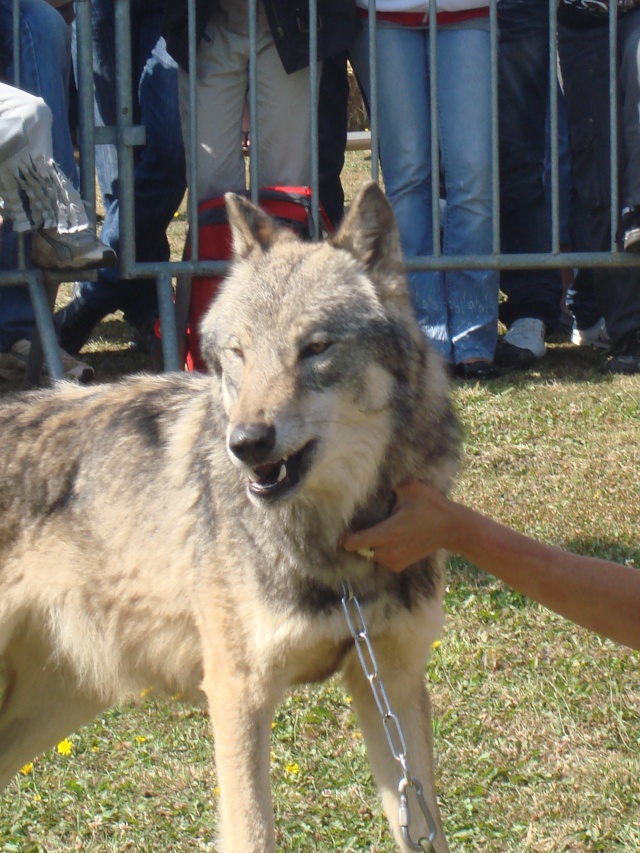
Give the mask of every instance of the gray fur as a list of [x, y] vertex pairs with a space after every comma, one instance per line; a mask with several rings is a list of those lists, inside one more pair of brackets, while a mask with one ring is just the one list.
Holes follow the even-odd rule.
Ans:
[[[363, 606], [389, 697], [407, 733], [430, 807], [437, 814], [432, 774], [430, 723], [424, 681], [424, 663], [442, 622], [443, 554], [396, 576], [337, 546], [344, 528], [369, 525], [391, 512], [393, 484], [413, 475], [447, 490], [457, 466], [457, 427], [449, 405], [445, 369], [426, 343], [410, 309], [397, 231], [388, 202], [374, 183], [361, 189], [339, 233], [323, 244], [303, 243], [241, 197], [227, 196], [235, 253], [231, 273], [201, 329], [211, 375], [138, 376], [114, 385], [81, 388], [68, 384], [17, 396], [0, 404], [0, 655], [7, 683], [0, 715], [0, 784], [6, 784], [23, 764], [132, 689], [155, 687], [207, 697], [217, 750], [224, 848], [227, 853], [275, 851], [268, 779], [270, 719], [284, 691], [294, 683], [324, 679], [340, 668], [358, 711], [384, 804], [398, 841], [397, 775], [368, 685], [360, 670], [340, 604], [343, 581], [349, 577]], [[439, 831], [437, 853], [448, 849]], [[220, 747], [233, 743], [232, 758]]]

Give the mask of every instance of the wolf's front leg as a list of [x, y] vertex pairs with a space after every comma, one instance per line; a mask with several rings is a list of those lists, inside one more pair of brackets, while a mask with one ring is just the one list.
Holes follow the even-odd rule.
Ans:
[[225, 853], [276, 853], [270, 782], [270, 748], [271, 722], [279, 696], [274, 690], [272, 684], [266, 684], [253, 673], [245, 671], [231, 671], [218, 660], [210, 673], [206, 673], [203, 684], [208, 700], [214, 737], [215, 759], [220, 791], [220, 818], [222, 841], [221, 850]]
[[[416, 656], [402, 653], [408, 650], [398, 648], [397, 638], [384, 641], [372, 641], [379, 669], [379, 677], [383, 684], [391, 711], [396, 715], [406, 743], [409, 775], [421, 784], [425, 801], [436, 828], [436, 836], [432, 846], [435, 853], [447, 853], [448, 847], [443, 832], [434, 786], [432, 725], [430, 700], [424, 684], [424, 657], [420, 656], [419, 667], [416, 666]], [[399, 819], [400, 798], [398, 788], [403, 772], [400, 764], [393, 755], [386, 735], [381, 715], [373, 695], [370, 683], [363, 673], [359, 659], [354, 650], [345, 662], [344, 677], [363, 733], [372, 770], [381, 795], [384, 808], [402, 853], [411, 849], [403, 840]], [[415, 789], [411, 786], [407, 789], [410, 820], [408, 830], [410, 839], [415, 843], [429, 836], [430, 827], [415, 797]], [[390, 726], [396, 751], [402, 749], [390, 720]]]

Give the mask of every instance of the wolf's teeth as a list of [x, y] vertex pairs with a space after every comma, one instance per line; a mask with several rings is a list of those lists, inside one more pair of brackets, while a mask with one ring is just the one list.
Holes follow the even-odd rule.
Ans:
[[281, 466], [280, 471], [278, 477], [278, 482], [282, 481], [286, 478], [287, 474], [286, 464], [283, 462]]

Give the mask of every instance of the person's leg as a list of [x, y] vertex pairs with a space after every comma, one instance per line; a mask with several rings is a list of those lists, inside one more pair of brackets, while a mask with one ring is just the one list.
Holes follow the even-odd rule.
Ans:
[[311, 179], [311, 109], [317, 107], [317, 103], [312, 103], [310, 88], [310, 72], [308, 68], [289, 74], [285, 72], [269, 27], [263, 5], [258, 3], [257, 38], [258, 128], [259, 182], [261, 186], [284, 185], [297, 186], [310, 186]]
[[[385, 190], [393, 208], [400, 234], [403, 252], [406, 258], [433, 255], [430, 126], [430, 106], [427, 51], [428, 32], [404, 28], [380, 27], [377, 37], [378, 135]], [[442, 274], [430, 271], [417, 271], [409, 273], [409, 283], [413, 304], [418, 321], [434, 345], [447, 360], [452, 359], [448, 312]], [[352, 62], [367, 101], [370, 102], [369, 40], [366, 27], [357, 37], [351, 52]]]
[[[170, 257], [167, 229], [186, 192], [186, 162], [179, 117], [177, 82], [177, 66], [166, 50], [164, 38], [156, 38], [160, 16], [158, 7], [152, 15], [146, 3], [144, 19], [141, 23], [139, 39], [140, 51], [145, 59], [138, 89], [141, 123], [146, 129], [146, 143], [136, 161], [134, 175], [136, 262], [168, 261]], [[156, 320], [158, 312], [155, 282], [147, 279], [130, 283], [119, 303], [126, 320], [139, 329]]]
[[[53, 157], [70, 181], [77, 187], [78, 175], [67, 115], [69, 78], [71, 65], [69, 28], [58, 11], [43, 0], [20, 0], [20, 35], [21, 43], [20, 66], [20, 88], [34, 95], [42, 97], [53, 114], [52, 136], [53, 144]], [[5, 55], [12, 57], [12, 3], [7, 0], [0, 0], [0, 29]], [[16, 79], [12, 59], [9, 64], [8, 75], [9, 83]]]
[[639, 53], [640, 47], [640, 9], [635, 9], [619, 18], [618, 38], [620, 57], [619, 86], [622, 103], [621, 116], [622, 168], [621, 195], [622, 206], [634, 207], [640, 205], [640, 61]]
[[0, 169], [6, 168], [14, 158], [22, 159], [28, 154], [34, 158], [42, 158], [49, 162], [53, 157], [51, 129], [52, 125], [52, 113], [44, 100], [21, 89], [9, 85], [0, 81], [0, 120], [2, 124], [2, 133], [0, 137]]
[[[183, 197], [186, 185], [186, 170], [179, 116], [177, 86], [177, 66], [167, 53], [164, 40], [160, 35], [164, 2], [132, 2], [132, 65], [137, 86], [135, 101], [136, 119], [146, 127], [146, 144], [136, 153], [134, 171], [134, 215], [136, 258], [137, 262], [169, 260], [169, 251], [166, 230]], [[94, 325], [107, 314], [119, 308], [125, 312], [125, 318], [143, 333], [149, 332], [158, 313], [155, 282], [149, 279], [121, 280], [117, 268], [101, 270], [96, 281], [83, 283], [77, 287], [72, 303], [59, 314], [61, 342], [76, 353], [87, 339]], [[115, 30], [115, 0], [95, 0], [92, 4], [95, 96], [95, 116], [98, 127], [116, 124]], [[105, 215], [101, 233], [102, 240], [117, 252], [119, 246], [120, 220], [117, 150], [115, 145], [99, 145], [96, 150], [96, 168], [105, 207]]]
[[621, 157], [621, 216], [619, 229], [622, 246], [626, 252], [640, 252], [640, 128], [639, 113], [640, 103], [639, 58], [638, 53], [640, 46], [640, 16], [637, 8], [620, 17], [618, 25], [618, 41], [620, 62], [619, 69], [619, 89], [621, 101], [620, 121]]
[[[248, 21], [238, 27], [242, 32], [233, 32], [225, 27], [223, 17], [219, 12], [209, 23], [198, 49], [196, 68], [196, 106], [198, 121], [197, 170], [197, 185], [194, 189], [199, 201], [229, 191], [243, 192], [246, 188], [245, 165], [241, 147], [242, 122], [248, 83]], [[178, 78], [180, 109], [184, 140], [188, 143], [189, 104], [188, 99], [189, 75], [180, 69]]]
[[[490, 35], [488, 27], [481, 25], [477, 28], [442, 28], [438, 34], [438, 115], [446, 193], [446, 210], [444, 224], [444, 255], [489, 255], [492, 249], [491, 102]], [[449, 318], [449, 329], [455, 364], [474, 360], [493, 361], [497, 335], [499, 278], [496, 270], [452, 270], [444, 274]], [[473, 135], [468, 133], [469, 126], [474, 128]]]
[[[53, 160], [52, 135], [52, 113], [43, 99], [17, 88], [0, 83], [0, 120], [3, 130], [0, 148], [0, 196], [4, 201], [5, 219], [12, 220], [14, 231], [22, 232], [35, 231], [32, 246], [32, 261], [38, 265], [49, 266], [39, 262], [50, 255], [56, 268], [56, 249], [60, 249], [62, 260], [70, 260], [80, 242], [86, 247], [89, 242], [77, 233], [88, 228], [89, 223], [81, 197]], [[89, 241], [96, 239], [90, 234]]]
[[[558, 46], [567, 105], [576, 189], [588, 213], [588, 249], [594, 251], [609, 251], [611, 247], [609, 88], [608, 73], [608, 34], [606, 26], [581, 30], [560, 25], [558, 29]], [[626, 350], [627, 341], [640, 334], [640, 271], [634, 269], [594, 268], [594, 287], [611, 342], [612, 362], [619, 357], [618, 349]], [[640, 369], [640, 354], [635, 361], [635, 372]]]
[[[550, 248], [550, 230], [544, 191], [545, 127], [549, 85], [549, 48], [548, 3], [544, 0], [502, 0], [497, 7], [500, 37], [498, 53], [499, 87], [501, 251], [507, 253], [549, 252]], [[550, 327], [559, 322], [562, 287], [560, 272], [556, 270], [506, 270], [501, 273], [501, 288], [507, 298], [500, 306], [500, 318], [508, 327], [519, 318], [537, 318]]]
[[[68, 90], [70, 63], [67, 26], [59, 13], [44, 0], [23, 0], [20, 5], [20, 35], [21, 39], [20, 86], [27, 91], [44, 99], [53, 113], [53, 156], [71, 181], [77, 185], [77, 172], [66, 113], [66, 94]], [[0, 352], [6, 352], [19, 340], [32, 339], [35, 318], [28, 290], [24, 287], [0, 287]], [[12, 37], [13, 3], [9, 0], [0, 0], [0, 34], [3, 55], [9, 59], [6, 71], [9, 80], [15, 80]], [[18, 267], [18, 249], [16, 235], [9, 223], [3, 223], [0, 245], [0, 269], [10, 270]]]
[[[30, 340], [32, 336], [35, 322], [34, 314], [28, 289], [25, 287], [11, 286], [0, 287], [0, 354], [9, 351], [14, 344], [21, 340]], [[15, 235], [13, 231], [5, 232], [6, 226], [3, 226], [2, 243], [2, 250], [0, 254], [0, 269], [8, 269], [17, 267], [17, 262], [11, 267], [4, 265], [10, 263], [15, 252]], [[8, 233], [11, 237], [12, 250], [5, 250]]]
[[57, 214], [47, 193], [38, 194], [40, 203], [32, 203], [32, 199], [26, 194], [25, 178], [34, 171], [34, 163], [47, 164], [52, 160], [52, 141], [51, 136], [52, 114], [44, 100], [19, 89], [0, 82], [0, 125], [2, 129], [0, 145], [0, 194], [4, 207], [4, 220], [12, 221], [14, 232], [29, 232], [43, 225], [47, 227], [55, 226]]
[[318, 120], [319, 193], [321, 202], [333, 226], [337, 227], [343, 216], [344, 210], [344, 192], [340, 177], [344, 165], [348, 126], [349, 84], [347, 70], [347, 52], [326, 58], [323, 62], [319, 91]]

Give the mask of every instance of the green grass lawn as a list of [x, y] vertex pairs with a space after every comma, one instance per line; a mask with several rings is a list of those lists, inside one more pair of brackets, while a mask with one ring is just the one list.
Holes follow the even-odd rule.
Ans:
[[[460, 853], [599, 851], [625, 853], [640, 850], [640, 656], [573, 626], [459, 560], [450, 561], [447, 600], [448, 623], [426, 673], [434, 704], [438, 794], [451, 849]], [[452, 396], [465, 430], [465, 461], [454, 496], [525, 533], [572, 550], [640, 566], [640, 378], [603, 376], [603, 355], [557, 343], [534, 370], [479, 385], [456, 383]], [[142, 696], [108, 713], [23, 769], [5, 792], [0, 809], [0, 850], [26, 853], [215, 850], [217, 782], [213, 765], [213, 748], [205, 712], [170, 697]], [[293, 691], [278, 712], [273, 729], [272, 778], [279, 851], [362, 851], [388, 853], [394, 849], [369, 772], [363, 744], [349, 701], [336, 680], [322, 686]], [[127, 346], [122, 321], [112, 316], [86, 355], [102, 380], [146, 366]]]

